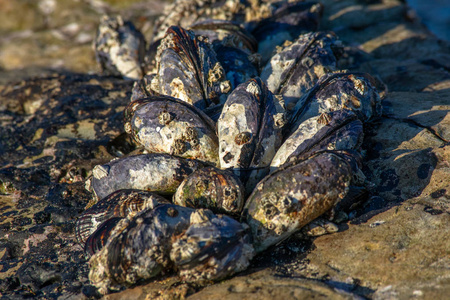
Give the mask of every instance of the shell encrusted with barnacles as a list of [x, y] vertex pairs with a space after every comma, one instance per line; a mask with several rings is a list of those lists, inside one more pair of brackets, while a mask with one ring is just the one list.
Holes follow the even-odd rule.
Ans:
[[332, 219], [334, 208], [344, 201], [351, 202], [350, 189], [362, 190], [369, 184], [361, 171], [362, 157], [359, 152], [363, 139], [363, 125], [381, 115], [381, 103], [375, 80], [368, 74], [340, 70], [336, 67], [344, 46], [333, 32], [316, 32], [323, 7], [317, 2], [213, 0], [178, 0], [171, 5], [155, 26], [155, 34], [145, 58], [140, 55], [144, 41], [142, 35], [128, 22], [108, 16], [103, 19], [95, 44], [97, 55], [105, 73], [137, 79], [133, 88], [131, 101], [124, 111], [124, 129], [142, 151], [95, 167], [86, 187], [92, 191], [97, 202], [78, 219], [76, 227], [77, 238], [90, 256], [90, 281], [104, 294], [122, 289], [163, 274], [178, 273], [183, 280], [200, 283], [220, 280], [246, 269], [255, 255], [287, 238], [325, 213]]

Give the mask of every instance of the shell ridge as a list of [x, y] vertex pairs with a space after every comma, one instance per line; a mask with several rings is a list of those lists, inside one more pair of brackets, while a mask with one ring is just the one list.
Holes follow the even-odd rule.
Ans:
[[306, 94], [301, 97], [298, 103], [303, 103], [298, 109], [294, 109], [295, 112], [290, 119], [289, 123], [289, 127], [292, 127], [301, 117], [305, 111], [310, 102], [312, 97], [313, 97], [321, 90], [322, 90], [331, 84], [335, 80], [340, 77], [352, 75], [360, 76], [365, 78], [371, 80], [367, 73], [361, 72], [350, 72], [344, 71], [346, 72], [339, 72], [329, 73], [321, 77], [314, 86], [314, 87], [309, 90]]
[[180, 26], [170, 26], [166, 33], [174, 33], [178, 42], [177, 44], [182, 46], [181, 51], [179, 48], [177, 52], [181, 52], [188, 60], [193, 67], [195, 71], [194, 73], [197, 81], [200, 86], [200, 89], [202, 93], [203, 100], [205, 103], [205, 107], [209, 107], [208, 99], [206, 96], [204, 81], [201, 79], [199, 74], [202, 74], [202, 69], [200, 65], [199, 67], [200, 57], [197, 51], [190, 51], [190, 49], [198, 49], [197, 40], [191, 37], [185, 29]]
[[[308, 152], [315, 146], [319, 144], [330, 136], [331, 136], [344, 127], [354, 121], [358, 119], [356, 115], [352, 111], [348, 110], [341, 110], [339, 111], [334, 111], [338, 114], [337, 118], [333, 118], [330, 123], [327, 124], [322, 128], [314, 135], [314, 139], [309, 139], [302, 143], [304, 146], [298, 151], [296, 151], [292, 154], [297, 153], [296, 155]], [[344, 113], [342, 112], [345, 111], [345, 115], [342, 121], [341, 117]], [[334, 117], [337, 114], [333, 114]], [[335, 124], [331, 124], [332, 121]]]
[[311, 40], [305, 45], [303, 47], [301, 55], [297, 56], [294, 63], [292, 65], [288, 71], [286, 75], [280, 82], [276, 91], [273, 92], [276, 94], [282, 94], [287, 82], [295, 71], [297, 66], [299, 65], [306, 54], [307, 52], [311, 47], [318, 39], [321, 34], [322, 33], [314, 33]]

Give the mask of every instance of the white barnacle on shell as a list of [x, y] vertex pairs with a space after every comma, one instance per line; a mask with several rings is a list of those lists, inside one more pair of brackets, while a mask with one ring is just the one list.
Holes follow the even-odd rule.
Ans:
[[261, 92], [260, 88], [256, 82], [252, 81], [247, 85], [246, 92], [247, 90], [247, 92], [256, 96], [257, 96], [262, 93]]
[[94, 178], [99, 179], [101, 179], [108, 176], [109, 172], [109, 168], [108, 166], [100, 165], [96, 165], [93, 170], [93, 174]]

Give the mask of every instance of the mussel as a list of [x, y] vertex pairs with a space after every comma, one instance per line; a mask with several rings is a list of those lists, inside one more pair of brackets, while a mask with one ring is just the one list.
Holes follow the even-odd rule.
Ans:
[[189, 28], [194, 31], [196, 35], [200, 35], [208, 38], [209, 42], [214, 46], [217, 44], [228, 46], [242, 50], [248, 53], [255, 53], [257, 50], [257, 42], [253, 36], [238, 23], [228, 20], [208, 19], [193, 23]]
[[202, 109], [225, 102], [227, 95], [231, 89], [230, 82], [226, 79], [226, 75], [224, 70], [217, 58], [215, 53], [207, 39], [200, 36], [195, 36], [194, 32], [182, 28], [178, 26], [171, 26], [167, 31], [165, 36], [158, 48], [156, 59], [157, 65], [157, 71], [156, 75], [152, 80], [151, 86], [154, 91], [162, 95], [172, 96]]
[[[168, 200], [159, 195], [147, 191], [126, 189], [116, 191], [104, 198], [88, 209], [78, 218], [75, 227], [75, 233], [78, 243], [82, 244], [87, 243], [86, 251], [91, 254], [101, 247], [107, 239], [111, 230], [120, 219], [127, 217], [132, 217], [141, 211], [155, 207], [161, 203], [168, 203]], [[111, 219], [116, 219], [106, 224], [102, 224]], [[85, 243], [90, 237], [92, 242]], [[101, 225], [102, 229], [97, 231]]]
[[181, 183], [173, 197], [173, 202], [178, 205], [196, 208], [206, 208], [211, 210], [216, 213], [240, 214], [245, 201], [244, 194], [244, 188], [239, 179], [231, 172], [212, 167], [206, 167], [192, 173]]
[[239, 176], [243, 183], [248, 185], [248, 191], [266, 174], [265, 166], [267, 168], [281, 143], [282, 137], [282, 129], [285, 124], [284, 109], [267, 88], [260, 78], [254, 78], [238, 86], [230, 95], [223, 108], [222, 113], [217, 123], [217, 127], [219, 140], [219, 153], [220, 167], [225, 169], [230, 168]]
[[295, 128], [305, 120], [323, 113], [344, 109], [350, 110], [354, 112], [362, 122], [368, 122], [380, 116], [381, 116], [381, 99], [376, 87], [375, 81], [368, 73], [355, 73], [343, 71], [345, 72], [337, 72], [329, 73], [321, 77], [317, 82], [297, 103], [292, 112], [292, 116], [290, 120], [290, 127]]
[[200, 161], [185, 159], [165, 154], [141, 154], [139, 155], [129, 156], [113, 160], [106, 164], [94, 166], [93, 175], [87, 185], [98, 199], [102, 199], [115, 191], [123, 189], [137, 189], [158, 192], [156, 193], [169, 195], [173, 194], [181, 183], [189, 174], [204, 166]]
[[261, 55], [264, 63], [268, 61], [273, 54], [275, 49], [286, 41], [292, 41], [300, 34], [317, 30], [319, 25], [319, 20], [323, 10], [323, 6], [317, 2], [289, 1], [279, 1], [267, 6], [261, 5], [260, 9], [266, 17], [259, 20], [256, 24], [252, 24], [253, 30], [250, 31], [258, 41], [258, 51]]
[[186, 280], [199, 282], [203, 281], [218, 280], [247, 268], [254, 255], [250, 237], [247, 231], [248, 227], [227, 216], [215, 215], [209, 210], [196, 210], [171, 204], [161, 204], [152, 209], [145, 210], [132, 219], [126, 218], [117, 223], [107, 242], [101, 250], [93, 255], [89, 261], [90, 267], [89, 279], [99, 290], [102, 294], [119, 290], [123, 287], [135, 284], [139, 281], [149, 279], [163, 272], [178, 270], [181, 276]]
[[219, 20], [237, 21], [240, 23], [245, 21], [245, 10], [251, 6], [247, 1], [237, 0], [175, 0], [172, 4], [167, 6], [164, 13], [155, 24], [153, 41], [156, 41], [164, 37], [164, 33], [169, 27], [174, 25], [188, 28], [193, 24], [206, 20], [214, 19]]
[[157, 93], [152, 90], [151, 87], [151, 81], [155, 75], [156, 74], [146, 74], [142, 79], [135, 81], [135, 82], [132, 89], [132, 94], [130, 98], [131, 102], [142, 99], [147, 98], [151, 96], [157, 96]]
[[255, 250], [259, 252], [285, 239], [313, 220], [332, 208], [341, 199], [347, 194], [352, 177], [351, 167], [339, 153], [327, 152], [318, 152], [277, 170], [266, 177], [256, 186], [253, 192], [249, 197], [244, 208], [244, 217], [252, 232]]
[[283, 95], [287, 111], [290, 114], [299, 100], [309, 89], [313, 87], [319, 78], [331, 71], [335, 70], [341, 47], [341, 45], [334, 33], [330, 32], [311, 32], [299, 36], [294, 42], [288, 43], [275, 54], [266, 65], [262, 71], [261, 77], [271, 91], [275, 94], [279, 94]]
[[170, 255], [171, 259], [179, 270], [180, 274], [184, 280], [198, 282], [214, 280], [219, 280], [240, 271], [245, 270], [248, 266], [255, 253], [251, 243], [251, 239], [247, 231], [248, 227], [229, 217], [224, 215], [215, 216], [210, 211], [199, 209], [191, 215], [191, 225], [176, 241], [173, 245]]
[[213, 121], [201, 111], [190, 104], [168, 96], [155, 96], [130, 102], [125, 111], [125, 131], [132, 136], [135, 142], [149, 151], [155, 153], [165, 153], [191, 159], [196, 159], [216, 165], [218, 165], [218, 142], [215, 130], [215, 125]]
[[[77, 238], [91, 256], [89, 278], [102, 294], [128, 287], [162, 274], [178, 273], [183, 280], [200, 284], [225, 278], [248, 267], [254, 255], [287, 238], [311, 222], [304, 230], [313, 235], [336, 231], [338, 227], [330, 222], [336, 208], [341, 209], [341, 215], [355, 207], [367, 195], [370, 185], [362, 171], [360, 148], [363, 138], [363, 125], [381, 115], [381, 103], [376, 83], [369, 74], [335, 70], [343, 47], [333, 32], [309, 32], [317, 29], [323, 7], [320, 3], [292, 0], [271, 1], [223, 0], [174, 0], [156, 26], [155, 41], [148, 50], [145, 69], [150, 71], [134, 85], [130, 102], [125, 110], [125, 130], [140, 148], [153, 153], [124, 156], [94, 168], [88, 186], [100, 200], [80, 217], [76, 225]], [[115, 67], [123, 65], [121, 61], [109, 62], [111, 51], [103, 46], [118, 43], [116, 33], [120, 31], [128, 38], [124, 49], [137, 49], [124, 22], [109, 39], [107, 31], [101, 35], [97, 55], [107, 57], [102, 63]], [[261, 56], [265, 65], [259, 78]], [[325, 213], [328, 220], [316, 220]], [[172, 198], [173, 204], [162, 197]]]
[[115, 228], [104, 247], [92, 256], [89, 262], [90, 266], [89, 279], [103, 294], [119, 290], [124, 286], [130, 286], [138, 281], [156, 276], [165, 268], [171, 269], [170, 253], [172, 246], [172, 239], [186, 230], [190, 224], [190, 217], [194, 209], [168, 204], [163, 204], [151, 209], [147, 209], [133, 219], [123, 218]]
[[270, 165], [273, 172], [280, 166], [289, 161], [290, 157], [297, 157], [309, 153], [316, 152], [320, 150], [340, 150], [349, 149], [358, 150], [362, 143], [363, 137], [363, 124], [352, 111], [346, 110], [338, 110], [312, 117], [300, 123], [296, 130], [288, 137], [280, 147], [274, 157]]
[[131, 22], [124, 22], [120, 16], [114, 17], [103, 16], [94, 43], [96, 58], [100, 65], [103, 72], [110, 75], [118, 76], [122, 76], [126, 79], [132, 79], [134, 80], [142, 78], [143, 74], [142, 63], [143, 65], [145, 54], [145, 40], [142, 34], [134, 26]]

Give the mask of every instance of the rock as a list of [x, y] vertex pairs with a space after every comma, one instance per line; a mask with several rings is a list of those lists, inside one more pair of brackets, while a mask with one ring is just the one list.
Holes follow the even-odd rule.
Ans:
[[[82, 212], [92, 197], [84, 188], [84, 182], [95, 164], [107, 162], [122, 151], [129, 152], [127, 141], [116, 137], [122, 132], [121, 112], [129, 100], [132, 84], [118, 79], [88, 75], [66, 74], [3, 85], [1, 95], [1, 115], [15, 115], [2, 120], [0, 148], [3, 154], [0, 158], [0, 187], [0, 252], [2, 259], [0, 263], [0, 293], [15, 297], [31, 296], [55, 299], [62, 294], [83, 296], [81, 288], [88, 285], [86, 260], [81, 246], [76, 244], [73, 227], [77, 216]], [[39, 104], [32, 110], [26, 108], [30, 100], [39, 97]]]
[[[15, 161], [7, 155], [0, 157], [0, 165], [21, 163], [27, 165], [39, 159], [53, 162], [71, 157], [85, 157], [91, 155], [91, 151], [81, 146], [85, 144], [106, 144], [123, 132], [123, 128], [121, 112], [129, 100], [132, 83], [112, 78], [102, 78], [97, 76], [72, 74], [64, 74], [24, 81], [14, 84], [5, 84], [0, 86], [1, 113], [6, 115], [15, 114], [15, 118], [2, 121], [0, 149], [17, 149], [16, 157], [22, 157], [21, 161]], [[74, 147], [70, 152], [61, 152], [65, 147]], [[9, 139], [11, 135], [15, 135], [15, 139]]]
[[[139, 299], [140, 297], [149, 296], [153, 299], [186, 299], [220, 299], [274, 299], [279, 297], [283, 297], [287, 299], [351, 299], [362, 299], [354, 295], [343, 290], [329, 286], [319, 281], [301, 278], [286, 278], [280, 277], [268, 270], [262, 270], [248, 275], [240, 276], [227, 280], [218, 285], [209, 286], [197, 293], [192, 294], [193, 289], [186, 284], [175, 287], [171, 287], [166, 282], [152, 283], [114, 294], [105, 296], [106, 300], [125, 299]], [[168, 283], [173, 283], [171, 279]]]
[[[314, 241], [315, 248], [306, 258], [318, 278], [328, 277], [330, 281], [345, 282], [349, 276], [361, 285], [372, 290], [374, 299], [393, 299], [386, 296], [386, 291], [396, 291], [396, 297], [404, 299], [409, 298], [419, 294], [428, 299], [444, 297], [450, 290], [450, 261], [449, 256], [450, 242], [449, 213], [432, 213], [415, 198], [371, 218], [364, 223], [359, 225], [348, 224], [347, 230], [331, 235], [321, 236]], [[301, 272], [297, 275], [310, 276], [309, 272]]]
[[[368, 134], [363, 147], [367, 149], [368, 162], [366, 166], [370, 171], [370, 180], [375, 184], [378, 194], [389, 201], [401, 201], [419, 196], [426, 187], [431, 183], [433, 174], [438, 164], [442, 165], [441, 158], [436, 157], [435, 152], [442, 148], [450, 140], [449, 121], [450, 102], [446, 96], [446, 92], [442, 91], [439, 97], [436, 93], [426, 92], [417, 93], [407, 92], [391, 92], [383, 103], [385, 117], [376, 127], [374, 135]], [[445, 173], [440, 175], [446, 177]]]
[[334, 288], [318, 281], [301, 278], [285, 278], [275, 276], [266, 270], [254, 273], [243, 277], [239, 276], [224, 282], [218, 286], [214, 286], [208, 287], [186, 299], [189, 299], [244, 299], [274, 299], [278, 298], [291, 299], [358, 299], [358, 297], [339, 289]]
[[[372, 157], [365, 166], [369, 171], [369, 180], [373, 183], [378, 194], [390, 201], [402, 201], [420, 195], [423, 189], [428, 185], [431, 176], [437, 164], [437, 160], [431, 149], [433, 147], [438, 147], [443, 145], [444, 143], [426, 130], [412, 124], [397, 122], [390, 120], [386, 120], [377, 131], [377, 135], [373, 137], [366, 143], [368, 155]], [[407, 139], [396, 139], [400, 136]]]
[[415, 92], [419, 92], [423, 90], [429, 85], [440, 81], [448, 76], [448, 71], [438, 63], [437, 66], [432, 66], [433, 62], [428, 59], [418, 59], [399, 60], [388, 58], [382, 58], [380, 59], [374, 60], [362, 63], [359, 67], [360, 70], [372, 73], [380, 77], [384, 83], [388, 85], [390, 91]]
[[[427, 129], [432, 134], [444, 142], [450, 141], [450, 92], [447, 90], [443, 90], [439, 92], [423, 92], [419, 93], [397, 92], [392, 92], [386, 100], [385, 110], [386, 114], [395, 118], [411, 120], [411, 123], [416, 124]], [[404, 105], [406, 101], [409, 105]]]
[[105, 300], [135, 299], [144, 298], [149, 297], [147, 298], [158, 300], [180, 299], [184, 299], [195, 292], [195, 289], [187, 284], [175, 284], [180, 280], [175, 277], [170, 277], [160, 281], [155, 281], [151, 283], [133, 288], [131, 288], [121, 292], [104, 296]]
[[[125, 19], [133, 19], [138, 28], [142, 29], [148, 40], [152, 36], [153, 22], [162, 12], [166, 3], [164, 0], [152, 1], [152, 8], [148, 9], [146, 1], [136, 0], [123, 2], [119, 1], [94, 1], [48, 0], [34, 1], [20, 0], [14, 1], [0, 0], [0, 16], [3, 21], [0, 25], [0, 82], [7, 82], [12, 79], [16, 80], [49, 73], [53, 70], [69, 70], [77, 72], [99, 72], [91, 46], [101, 16], [105, 14], [115, 15], [120, 13]], [[9, 75], [1, 70], [11, 71]], [[26, 69], [23, 73], [19, 69]]]
[[[328, 298], [407, 299], [411, 298], [444, 299], [450, 294], [450, 164], [450, 103], [449, 44], [432, 36], [401, 1], [322, 0], [325, 9], [321, 29], [335, 31], [347, 47], [341, 67], [372, 73], [386, 84], [388, 92], [383, 102], [383, 117], [365, 128], [364, 155], [364, 173], [373, 184], [364, 203], [350, 211], [348, 221], [338, 224], [339, 232], [311, 239], [299, 233], [255, 257], [249, 269], [223, 282], [206, 286], [183, 283], [178, 277], [163, 277], [115, 294], [107, 295], [105, 299], [141, 298], [166, 299], [224, 299]], [[93, 167], [133, 151], [134, 147], [123, 133], [122, 111], [129, 101], [132, 84], [117, 78], [75, 73], [97, 71], [90, 43], [101, 14], [119, 12], [127, 19], [139, 20], [136, 24], [148, 38], [151, 34], [151, 21], [161, 11], [165, 2], [153, 2], [154, 10], [145, 9], [149, 2], [133, 1], [131, 5], [112, 0], [98, 1], [16, 1], [0, 0], [2, 23], [0, 27], [0, 196], [0, 293], [3, 298], [20, 299], [31, 297], [42, 299], [90, 299], [100, 297], [89, 283], [87, 261], [81, 245], [75, 243], [74, 222], [92, 198], [83, 186]]]
[[360, 1], [349, 0], [343, 1], [332, 1], [327, 0], [321, 1], [324, 5], [324, 20], [322, 25], [332, 30], [337, 31], [343, 28], [362, 29], [376, 24], [398, 19], [404, 16], [406, 9], [405, 5], [400, 1], [385, 1], [385, 3], [377, 3], [366, 5], [362, 5]]
[[435, 156], [437, 160], [437, 163], [432, 174], [431, 175], [429, 184], [423, 189], [420, 197], [414, 199], [414, 203], [419, 203], [426, 206], [428, 211], [433, 212], [437, 214], [442, 211], [443, 212], [450, 213], [450, 167], [448, 162], [450, 161], [450, 145], [445, 145], [445, 146], [433, 149], [432, 152]]

